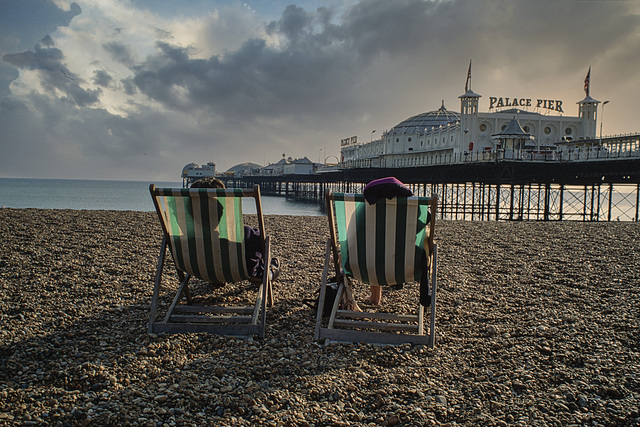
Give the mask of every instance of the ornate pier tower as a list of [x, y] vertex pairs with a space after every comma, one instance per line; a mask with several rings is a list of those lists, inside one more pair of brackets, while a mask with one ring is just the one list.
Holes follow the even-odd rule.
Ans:
[[592, 139], [596, 137], [597, 125], [597, 111], [600, 101], [596, 100], [589, 95], [587, 95], [583, 100], [578, 102], [579, 108], [579, 116], [581, 119], [581, 126], [580, 135], [586, 139]]

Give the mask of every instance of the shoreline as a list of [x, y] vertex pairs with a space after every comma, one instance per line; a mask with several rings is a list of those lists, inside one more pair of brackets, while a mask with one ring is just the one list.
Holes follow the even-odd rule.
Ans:
[[[439, 246], [438, 282], [435, 349], [343, 344], [322, 346], [312, 341], [315, 312], [302, 301], [314, 298], [320, 283], [327, 235], [326, 217], [265, 215], [273, 255], [281, 260], [281, 274], [274, 286], [276, 305], [268, 311], [265, 340], [249, 340], [203, 335], [147, 335], [148, 312], [161, 235], [155, 212], [53, 210], [0, 208], [0, 321], [0, 423], [14, 424], [129, 425], [202, 425], [422, 425], [595, 424], [637, 425], [640, 421], [640, 351], [638, 344], [640, 293], [640, 226], [636, 223], [467, 222], [438, 220], [435, 239]], [[411, 305], [411, 286], [405, 292], [385, 290], [382, 309]], [[362, 286], [355, 289], [359, 301], [368, 290]]]

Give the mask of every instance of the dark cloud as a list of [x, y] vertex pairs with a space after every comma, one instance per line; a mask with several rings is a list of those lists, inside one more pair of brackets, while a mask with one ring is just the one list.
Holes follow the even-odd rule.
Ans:
[[98, 102], [101, 89], [85, 89], [80, 86], [81, 79], [69, 70], [63, 62], [65, 58], [61, 50], [55, 47], [51, 38], [47, 36], [36, 44], [34, 51], [6, 55], [2, 58], [10, 64], [18, 68], [30, 70], [39, 70], [40, 74], [40, 81], [42, 88], [53, 96], [56, 96], [56, 90], [64, 93], [61, 100], [73, 102], [78, 107], [88, 107]]
[[[358, 77], [354, 72], [358, 67], [354, 56], [346, 49], [330, 47], [343, 42], [335, 35], [334, 28], [328, 29], [330, 18], [325, 10], [319, 14], [309, 14], [294, 6], [288, 6], [281, 20], [268, 25], [270, 33], [282, 36], [285, 41], [285, 47], [272, 47], [264, 40], [256, 38], [247, 40], [237, 50], [204, 60], [191, 58], [188, 49], [158, 42], [158, 52], [137, 66], [134, 80], [139, 90], [154, 99], [163, 102], [171, 108], [190, 109], [209, 109], [231, 120], [242, 121], [249, 117], [266, 117], [294, 115], [299, 111], [315, 111], [319, 113], [328, 103], [339, 103]], [[185, 90], [188, 95], [188, 102], [184, 98]]]
[[137, 92], [136, 86], [132, 78], [126, 78], [128, 79], [123, 79], [121, 80], [122, 86], [126, 95], [132, 96], [136, 94]]
[[[39, 41], [45, 45], [52, 39], [47, 36], [61, 26], [68, 26], [72, 19], [81, 13], [80, 7], [75, 3], [71, 3], [69, 11], [64, 11], [59, 8], [50, 0], [0, 0], [0, 58], [4, 59], [5, 55], [24, 51], [33, 47]], [[9, 86], [19, 75], [18, 71], [5, 60], [0, 62], [0, 95], [6, 96], [10, 93]]]
[[[573, 70], [583, 70], [602, 51], [631, 36], [638, 23], [638, 17], [627, 14], [628, 6], [623, 3], [597, 2], [500, 0], [478, 1], [369, 0], [357, 3], [342, 16], [336, 16], [332, 9], [323, 8], [310, 12], [294, 5], [287, 6], [279, 20], [266, 24], [267, 34], [278, 37], [284, 43], [276, 47], [257, 37], [246, 41], [237, 50], [204, 60], [192, 58], [189, 49], [162, 42], [157, 44], [158, 52], [136, 66], [134, 81], [140, 92], [174, 109], [195, 111], [205, 109], [235, 122], [281, 117], [313, 115], [316, 119], [331, 120], [334, 113], [355, 107], [354, 100], [368, 98], [361, 91], [375, 85], [380, 95], [389, 96], [405, 85], [408, 75], [414, 80], [416, 70], [421, 68], [424, 74], [422, 86], [430, 79], [432, 86], [460, 84], [464, 77], [465, 62], [472, 57], [486, 68], [517, 68], [520, 73], [540, 77], [543, 69], [549, 78]], [[384, 63], [389, 64], [383, 80], [374, 81], [371, 75], [382, 69]], [[576, 27], [588, 27], [590, 32], [576, 31]], [[450, 72], [455, 68], [461, 71], [456, 76]]]
[[109, 43], [104, 43], [102, 47], [109, 53], [114, 60], [127, 66], [132, 66], [136, 63], [135, 55], [130, 47], [121, 43], [117, 42], [107, 42]]
[[93, 90], [86, 90], [82, 88], [76, 84], [69, 84], [64, 87], [67, 95], [68, 96], [62, 99], [65, 100], [71, 101], [78, 107], [88, 107], [98, 102], [99, 100], [99, 95], [103, 92], [99, 89]]
[[51, 71], [58, 69], [60, 62], [64, 60], [64, 56], [61, 50], [55, 48], [52, 40], [48, 35], [35, 45], [34, 51], [30, 51], [19, 53], [3, 55], [3, 60], [8, 63], [18, 68], [34, 70], [39, 69]]
[[313, 20], [312, 15], [301, 8], [294, 5], [288, 5], [285, 9], [279, 22], [270, 24], [269, 27], [270, 33], [278, 32], [285, 36], [291, 43], [295, 43], [309, 34], [309, 27]]
[[94, 84], [99, 85], [97, 86], [107, 87], [113, 82], [113, 78], [110, 74], [105, 71], [101, 70], [97, 70], [95, 71], [94, 72], [94, 81], [93, 79]]
[[158, 42], [157, 45], [158, 49], [161, 51], [162, 55], [166, 57], [168, 61], [177, 63], [184, 62], [189, 60], [189, 49], [187, 48], [172, 46], [165, 42]]

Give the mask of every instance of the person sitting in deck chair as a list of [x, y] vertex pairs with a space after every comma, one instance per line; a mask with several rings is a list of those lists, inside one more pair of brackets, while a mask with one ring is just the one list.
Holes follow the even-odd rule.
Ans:
[[[253, 277], [262, 277], [264, 270], [264, 258], [262, 252], [260, 234], [260, 230], [247, 225], [244, 226], [245, 244], [245, 257], [249, 274]], [[222, 189], [226, 188], [224, 183], [217, 178], [213, 177], [203, 178], [194, 182], [190, 188], [215, 188]], [[271, 275], [271, 280], [276, 280], [279, 274], [279, 268], [280, 264], [278, 258], [272, 258], [269, 272]]]
[[[395, 197], [408, 197], [413, 196], [413, 192], [395, 177], [387, 177], [370, 181], [365, 187], [363, 191], [363, 195], [368, 204], [371, 205], [375, 204], [379, 199], [391, 199]], [[380, 305], [382, 297], [382, 288], [378, 285], [371, 285], [370, 288], [371, 294], [364, 302], [375, 305]], [[395, 285], [400, 287], [403, 285]]]

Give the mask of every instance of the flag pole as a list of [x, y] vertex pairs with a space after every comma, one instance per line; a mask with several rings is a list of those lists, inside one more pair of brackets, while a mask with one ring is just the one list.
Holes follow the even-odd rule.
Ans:
[[470, 82], [471, 84], [471, 58], [470, 60], [469, 67], [466, 81], [465, 86], [465, 93], [469, 91], [471, 87]]
[[587, 98], [590, 94], [590, 76], [591, 66], [590, 66], [587, 74], [584, 81], [584, 88]]

